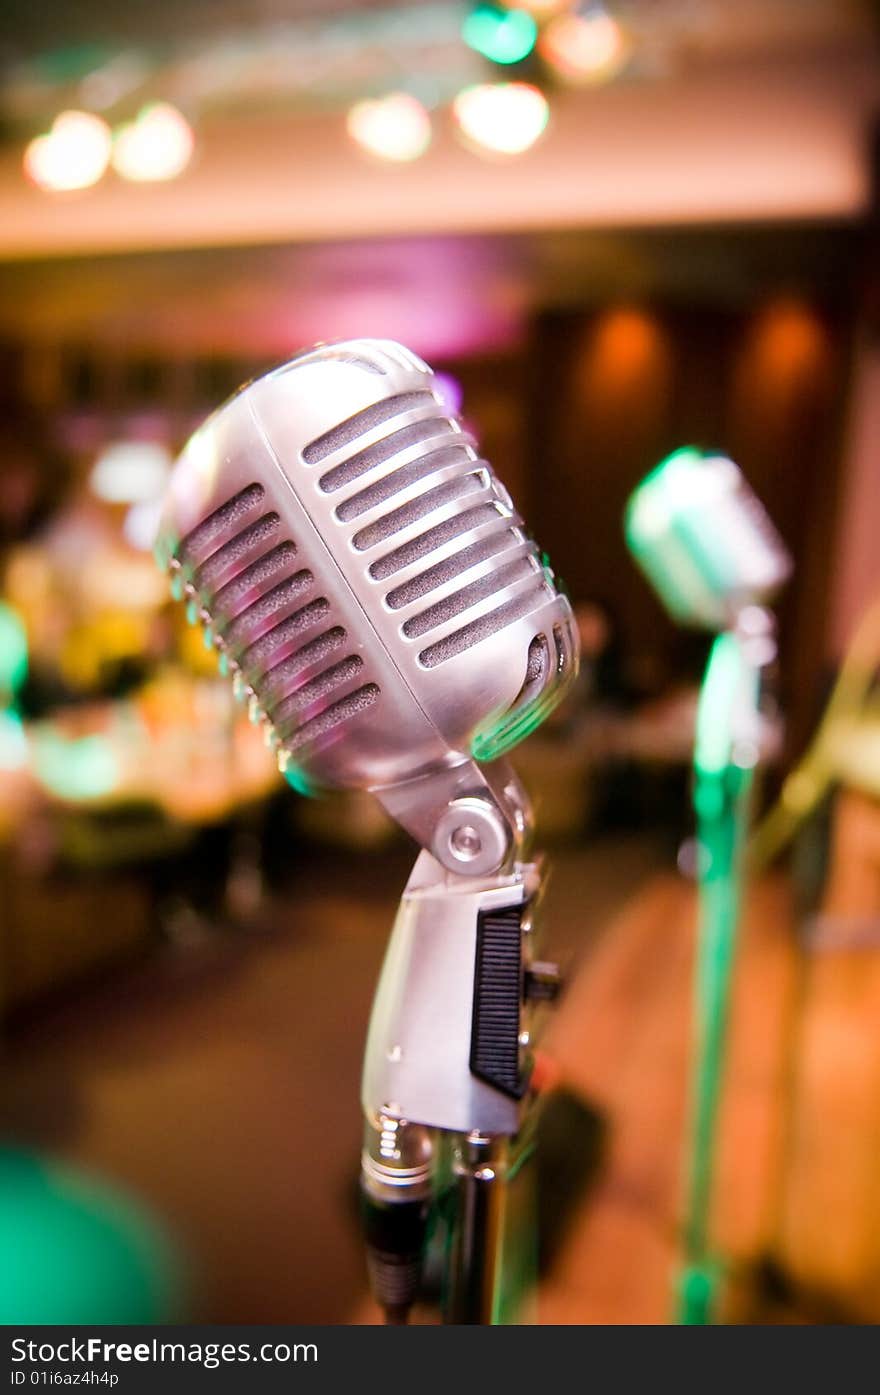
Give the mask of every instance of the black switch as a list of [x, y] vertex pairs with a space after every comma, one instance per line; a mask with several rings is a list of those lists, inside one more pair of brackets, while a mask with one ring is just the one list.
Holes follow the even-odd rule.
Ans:
[[521, 917], [524, 906], [520, 904], [479, 912], [478, 917], [470, 1064], [473, 1074], [509, 1096], [520, 1099], [528, 1085], [520, 1066], [520, 1016], [523, 990]]

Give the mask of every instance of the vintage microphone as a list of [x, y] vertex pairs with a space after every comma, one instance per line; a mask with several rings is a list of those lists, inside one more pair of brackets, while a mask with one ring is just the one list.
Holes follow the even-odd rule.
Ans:
[[460, 1195], [448, 1313], [456, 1321], [490, 1321], [495, 1314], [507, 1140], [519, 1132], [529, 1088], [530, 1003], [553, 995], [553, 967], [533, 961], [533, 909], [541, 877], [528, 857], [529, 811], [521, 787], [501, 756], [555, 707], [577, 670], [576, 638], [570, 607], [474, 439], [444, 405], [431, 369], [407, 349], [390, 341], [362, 339], [316, 347], [245, 387], [195, 432], [170, 481], [156, 552], [178, 596], [187, 598], [256, 721], [262, 721], [287, 779], [300, 790], [369, 789], [422, 849], [404, 894], [378, 988], [367, 1041], [362, 1096], [366, 1122], [362, 1186], [372, 1286], [391, 1321], [403, 1321], [416, 1295], [427, 1224], [449, 1165]]
[[718, 1116], [731, 980], [742, 887], [742, 847], [748, 825], [750, 785], [762, 744], [762, 720], [759, 708], [761, 674], [776, 654], [774, 623], [766, 604], [791, 573], [791, 560], [771, 521], [739, 469], [729, 458], [685, 448], [668, 457], [643, 481], [628, 501], [625, 526], [628, 546], [671, 616], [682, 625], [716, 632], [699, 699], [694, 758], [694, 804], [697, 823], [699, 910], [694, 1018], [694, 1062], [691, 1078], [682, 1268], [676, 1290], [676, 1319], [690, 1326], [708, 1324], [716, 1318], [720, 1269], [712, 1250], [710, 1226]]

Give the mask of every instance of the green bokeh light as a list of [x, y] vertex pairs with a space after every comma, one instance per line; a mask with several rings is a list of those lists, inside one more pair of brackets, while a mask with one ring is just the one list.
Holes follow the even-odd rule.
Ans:
[[91, 735], [69, 740], [50, 730], [39, 733], [34, 739], [34, 764], [36, 775], [46, 789], [60, 798], [72, 802], [100, 798], [112, 792], [119, 780], [120, 774], [115, 753], [105, 738], [99, 735]]
[[0, 603], [0, 705], [10, 705], [26, 680], [28, 669], [28, 649], [26, 631], [19, 617], [7, 605]]
[[35, 1324], [133, 1324], [171, 1322], [182, 1317], [179, 1267], [166, 1238], [147, 1213], [115, 1189], [21, 1150], [6, 1147], [0, 1150], [0, 1246], [5, 1260], [0, 1267], [0, 1322], [4, 1325]]
[[22, 721], [15, 712], [0, 710], [0, 770], [5, 771], [20, 770], [26, 766], [29, 754], [27, 738]]
[[537, 27], [533, 18], [527, 11], [515, 9], [505, 10], [493, 5], [478, 5], [465, 19], [462, 26], [462, 37], [468, 46], [493, 63], [507, 65], [518, 63], [527, 57], [534, 47], [537, 36]]

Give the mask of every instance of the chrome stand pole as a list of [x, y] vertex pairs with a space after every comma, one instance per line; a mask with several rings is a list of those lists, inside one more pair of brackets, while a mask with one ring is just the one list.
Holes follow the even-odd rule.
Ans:
[[505, 1225], [507, 1210], [510, 1143], [506, 1136], [491, 1137], [474, 1132], [456, 1137], [453, 1150], [454, 1204], [448, 1283], [446, 1321], [453, 1324], [488, 1325], [498, 1322], [502, 1293]]

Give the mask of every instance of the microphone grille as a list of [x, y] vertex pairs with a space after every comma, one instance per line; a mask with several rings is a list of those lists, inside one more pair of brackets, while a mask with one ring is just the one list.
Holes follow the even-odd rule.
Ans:
[[283, 534], [279, 513], [265, 507], [265, 488], [255, 481], [226, 500], [182, 538], [169, 562], [174, 596], [187, 599], [189, 620], [204, 625], [206, 643], [219, 651], [221, 669], [232, 675], [236, 696], [249, 699], [252, 720], [265, 722], [269, 743], [279, 749], [279, 763], [283, 769], [290, 756], [373, 705], [381, 695], [379, 685], [368, 680], [363, 657], [350, 644], [348, 635], [310, 569], [300, 564], [295, 540]]
[[[331, 513], [364, 563], [369, 582], [389, 582], [381, 591], [384, 604], [399, 617], [399, 636], [406, 641], [425, 639], [417, 654], [421, 668], [433, 669], [521, 618], [548, 594], [549, 587], [534, 544], [527, 536], [507, 494], [488, 464], [478, 456], [474, 439], [428, 389], [401, 393], [371, 405], [306, 445], [301, 456], [308, 466], [333, 461], [317, 479], [321, 493], [338, 499]], [[382, 424], [385, 434], [363, 446], [362, 439]], [[461, 577], [461, 586], [450, 589], [450, 583]]]

